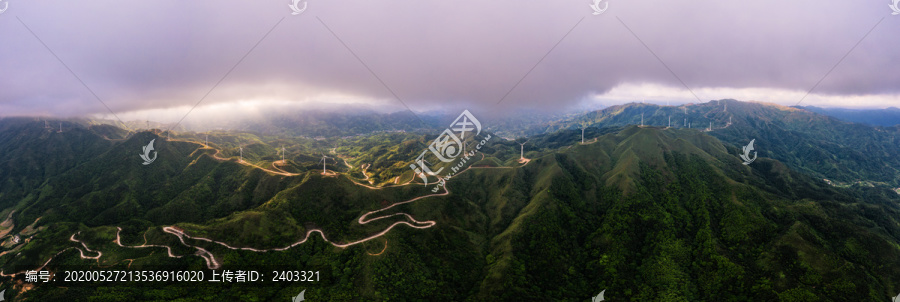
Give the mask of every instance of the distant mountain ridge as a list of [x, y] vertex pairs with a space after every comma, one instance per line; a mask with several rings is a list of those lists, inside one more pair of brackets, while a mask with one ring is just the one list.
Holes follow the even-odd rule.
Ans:
[[[530, 138], [526, 164], [517, 163], [519, 144], [498, 140], [484, 147], [469, 169], [447, 181], [448, 195], [432, 195], [430, 187], [390, 182], [376, 190], [338, 164], [325, 166], [337, 175], [322, 175], [320, 166], [304, 167], [299, 161], [315, 162], [318, 150], [332, 145], [286, 146], [307, 153], [281, 166], [297, 175], [284, 176], [238, 162], [235, 146], [244, 146], [244, 161], [275, 169], [273, 141], [231, 132], [213, 132], [216, 149], [205, 148], [193, 132], [167, 142], [155, 132], [141, 131], [119, 140], [103, 137], [125, 131], [107, 128], [72, 127], [60, 134], [40, 127], [38, 121], [0, 121], [0, 163], [13, 168], [0, 178], [0, 214], [11, 215], [13, 233], [25, 234], [26, 243], [5, 246], [0, 265], [6, 274], [17, 268], [33, 268], [50, 260], [50, 270], [64, 264], [100, 265], [110, 269], [163, 264], [190, 270], [208, 267], [200, 255], [210, 254], [226, 269], [251, 264], [320, 270], [324, 277], [305, 293], [333, 301], [356, 300], [511, 301], [585, 300], [603, 288], [609, 300], [756, 301], [882, 301], [900, 288], [900, 196], [882, 187], [859, 189], [835, 187], [817, 177], [820, 166], [779, 161], [776, 154], [784, 151], [789, 159], [813, 157], [805, 150], [850, 149], [831, 141], [833, 136], [855, 131], [857, 139], [883, 139], [875, 128], [840, 121], [798, 109], [750, 103], [727, 101], [673, 108], [641, 104], [620, 106], [584, 116], [585, 126], [594, 121], [582, 145], [579, 130], [560, 122], [561, 129]], [[118, 284], [71, 289], [39, 285], [21, 296], [37, 300], [64, 297], [75, 300], [184, 298], [229, 300], [251, 295], [261, 300], [278, 300], [297, 293], [296, 284], [282, 284], [236, 291], [213, 285], [136, 289]], [[381, 172], [399, 166], [403, 180], [416, 179], [408, 169], [409, 158], [434, 136], [396, 134], [404, 140], [364, 140], [347, 142], [357, 159], [384, 161]], [[420, 229], [402, 225], [367, 243], [338, 248], [314, 232], [309, 241], [282, 251], [259, 252], [233, 249], [206, 240], [179, 238], [162, 230], [172, 225], [193, 236], [220, 241], [234, 247], [264, 249], [284, 247], [303, 239], [309, 230], [318, 229], [332, 242], [342, 244], [379, 233], [394, 222], [434, 221], [434, 227]], [[890, 176], [889, 171], [863, 171], [874, 157], [832, 157], [835, 162], [856, 165], [833, 172]], [[685, 110], [695, 123], [713, 122], [713, 130], [667, 127], [668, 116]], [[748, 136], [757, 137], [759, 158], [748, 166], [737, 155]], [[150, 166], [141, 165], [139, 150], [153, 138], [160, 158]], [[359, 223], [362, 214], [382, 208], [387, 218], [365, 225]], [[99, 260], [80, 258], [83, 246], [103, 253]], [[123, 248], [145, 244], [171, 247]], [[878, 149], [861, 141], [855, 147]], [[48, 172], [56, 164], [65, 168]], [[818, 131], [803, 130], [812, 124]]]
[[[676, 106], [666, 106], [638, 103], [613, 106], [574, 118], [540, 126], [544, 134], [559, 131], [580, 131], [580, 127], [617, 127], [640, 124], [643, 116], [644, 125], [680, 128], [690, 127], [699, 131], [704, 131], [736, 147], [746, 145], [752, 139], [756, 139], [758, 155], [777, 159], [796, 169], [815, 176], [847, 183], [864, 182], [877, 182], [895, 188], [900, 185], [900, 126], [876, 127], [848, 122], [802, 109], [765, 103], [730, 100], [719, 100], [700, 104], [688, 104]], [[712, 124], [712, 131], [707, 130]]]
[[883, 109], [857, 109], [835, 108], [824, 108], [812, 106], [799, 106], [798, 108], [817, 113], [834, 117], [846, 121], [876, 126], [895, 126], [900, 125], [900, 108], [895, 107], [891, 107]]

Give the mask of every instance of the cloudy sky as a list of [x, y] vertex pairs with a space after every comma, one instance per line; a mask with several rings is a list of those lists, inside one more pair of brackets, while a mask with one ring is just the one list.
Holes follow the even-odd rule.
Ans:
[[453, 0], [298, 0], [307, 10], [292, 16], [291, 0], [273, 1], [228, 0], [210, 1], [122, 1], [0, 0], [0, 58], [0, 116], [23, 115], [66, 116], [115, 113], [122, 119], [179, 120], [248, 112], [261, 107], [315, 108], [330, 104], [331, 108], [371, 108], [388, 111], [411, 109], [418, 112], [446, 108], [467, 108], [495, 112], [511, 112], [515, 109], [557, 110], [605, 106], [636, 101], [677, 104], [727, 98], [830, 107], [883, 108], [900, 104], [900, 15], [891, 15], [890, 0], [839, 1], [737, 1], [703, 0], [680, 1], [602, 0], [606, 11], [594, 16], [590, 0]]

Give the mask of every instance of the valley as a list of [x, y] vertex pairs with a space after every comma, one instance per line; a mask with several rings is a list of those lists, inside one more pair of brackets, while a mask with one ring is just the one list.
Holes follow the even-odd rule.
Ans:
[[[435, 136], [421, 133], [378, 133], [350, 138], [285, 138], [245, 132], [210, 132], [208, 144], [204, 133], [176, 132], [166, 141], [162, 131], [129, 132], [109, 126], [69, 127], [69, 132], [32, 131], [30, 121], [0, 121], [1, 133], [17, 133], [61, 149], [78, 140], [81, 156], [65, 156], [66, 152], [48, 152], [36, 166], [6, 171], [0, 201], [8, 210], [3, 228], [5, 242], [21, 236], [19, 244], [3, 244], [2, 275], [13, 283], [28, 269], [56, 270], [72, 265], [88, 268], [151, 269], [160, 265], [182, 269], [223, 270], [258, 265], [315, 269], [324, 275], [316, 284], [270, 284], [253, 291], [258, 296], [278, 300], [302, 289], [324, 298], [371, 300], [429, 297], [441, 300], [513, 300], [524, 295], [541, 299], [588, 297], [597, 288], [643, 301], [661, 299], [663, 291], [690, 300], [724, 299], [785, 300], [790, 297], [853, 296], [875, 300], [895, 290], [890, 280], [899, 280], [900, 201], [891, 170], [846, 173], [827, 164], [811, 165], [806, 157], [817, 153], [791, 153], [780, 162], [773, 150], [792, 148], [756, 132], [758, 159], [749, 165], [742, 164], [739, 134], [749, 131], [741, 110], [757, 105], [728, 102], [733, 125], [709, 130], [654, 126], [660, 115], [645, 112], [646, 127], [602, 121], [587, 128], [581, 144], [581, 128], [552, 130], [531, 135], [525, 147], [514, 141], [498, 140], [487, 145], [448, 180], [430, 177], [427, 187], [407, 165]], [[24, 292], [32, 296], [75, 295], [85, 297], [106, 295], [95, 290], [74, 291], [69, 287], [37, 286]], [[233, 295], [213, 285], [188, 291], [175, 286], [165, 291], [183, 296]], [[26, 159], [33, 149], [22, 143], [2, 145], [4, 157]], [[159, 159], [144, 167], [136, 153], [153, 138]], [[625, 120], [640, 116], [639, 105], [627, 105], [606, 119]], [[705, 105], [687, 111], [713, 110], [700, 116], [713, 116], [717, 107]], [[816, 142], [815, 136], [792, 132], [803, 141]], [[322, 171], [323, 153], [335, 157]], [[874, 176], [873, 181], [857, 182], [862, 175]], [[877, 128], [872, 135], [894, 134]], [[38, 172], [63, 167], [52, 175]], [[444, 183], [439, 191], [431, 192], [436, 183]]]

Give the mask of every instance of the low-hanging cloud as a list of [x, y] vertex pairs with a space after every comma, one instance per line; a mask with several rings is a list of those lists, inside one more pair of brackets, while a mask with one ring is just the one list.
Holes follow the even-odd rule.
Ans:
[[518, 109], [560, 109], [623, 85], [650, 84], [699, 90], [755, 88], [806, 92], [827, 74], [813, 93], [853, 97], [854, 102], [866, 102], [859, 95], [898, 95], [900, 79], [899, 37], [900, 16], [892, 16], [885, 2], [840, 3], [819, 1], [609, 1], [609, 11], [593, 16], [589, 1], [463, 1], [362, 0], [308, 1], [308, 10], [293, 17], [287, 2], [225, 1], [11, 1], [9, 10], [0, 17], [0, 115], [40, 114], [61, 115], [100, 114], [108, 112], [92, 92], [117, 113], [191, 107], [203, 99], [203, 105], [252, 100], [301, 101], [336, 94], [407, 104], [413, 111], [428, 110], [444, 106], [478, 107], [495, 111]]

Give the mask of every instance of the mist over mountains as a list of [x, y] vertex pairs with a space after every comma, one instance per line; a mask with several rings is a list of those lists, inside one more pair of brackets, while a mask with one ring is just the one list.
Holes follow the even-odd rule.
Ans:
[[[505, 140], [489, 129], [465, 143], [494, 137], [469, 160], [464, 171], [446, 181], [446, 189], [433, 193], [434, 177], [427, 187], [408, 166], [450, 123], [434, 117], [434, 129], [418, 128], [421, 122], [410, 114], [357, 114], [296, 117], [251, 126], [256, 130], [168, 131], [162, 127], [136, 131], [85, 120], [49, 121], [63, 124], [62, 132], [35, 118], [0, 118], [0, 217], [9, 217], [2, 224], [0, 269], [5, 275], [42, 266], [57, 271], [68, 265], [124, 269], [163, 266], [177, 269], [244, 268], [249, 264], [320, 271], [322, 280], [309, 283], [267, 283], [255, 287], [204, 286], [141, 286], [96, 282], [87, 287], [42, 285], [26, 290], [16, 278], [5, 277], [3, 285], [27, 298], [113, 299], [151, 300], [163, 297], [237, 299], [248, 295], [262, 300], [287, 299], [302, 291], [321, 300], [428, 300], [457, 301], [584, 300], [604, 289], [608, 299], [710, 301], [883, 301], [900, 289], [900, 201], [896, 141], [900, 129], [851, 123], [797, 108], [731, 100], [676, 106], [628, 104], [548, 121], [529, 119], [505, 122], [509, 133], [532, 133], [517, 141]], [[143, 166], [139, 153], [152, 139], [159, 159]], [[755, 160], [747, 165], [739, 156], [750, 140], [755, 140]], [[435, 162], [435, 169], [456, 164]]]

